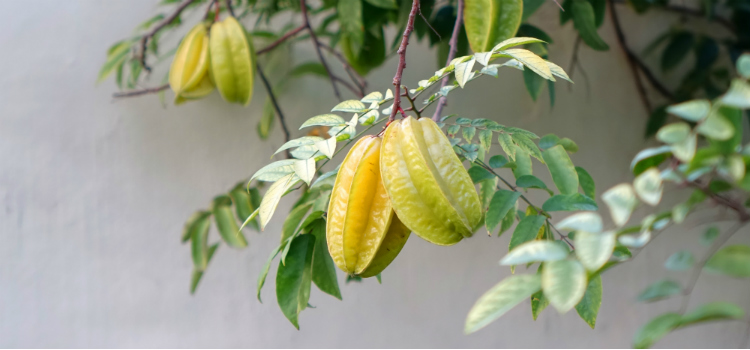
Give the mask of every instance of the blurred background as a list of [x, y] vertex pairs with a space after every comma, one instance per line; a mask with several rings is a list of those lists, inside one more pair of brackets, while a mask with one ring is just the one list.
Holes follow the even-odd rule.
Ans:
[[[190, 246], [179, 244], [183, 223], [196, 209], [208, 207], [212, 198], [271, 161], [269, 157], [284, 141], [277, 123], [268, 141], [259, 141], [255, 128], [266, 96], [259, 87], [249, 108], [224, 103], [216, 93], [204, 100], [164, 108], [156, 96], [113, 100], [114, 82], [94, 83], [110, 43], [131, 35], [134, 26], [155, 13], [156, 0], [2, 1], [0, 99], [0, 341], [2, 347], [603, 347], [629, 347], [635, 330], [652, 317], [678, 307], [679, 298], [655, 304], [637, 304], [634, 299], [646, 285], [665, 277], [686, 280], [690, 272], [671, 272], [659, 267], [668, 256], [680, 249], [697, 249], [702, 228], [678, 227], [664, 233], [632, 262], [615, 268], [604, 274], [604, 299], [594, 331], [572, 312], [562, 316], [550, 307], [534, 323], [527, 301], [478, 333], [468, 336], [462, 334], [466, 313], [480, 295], [511, 272], [497, 262], [506, 253], [510, 234], [488, 238], [484, 230], [452, 247], [438, 247], [413, 236], [378, 284], [375, 280], [344, 284], [344, 275], [339, 273], [343, 302], [314, 289], [309, 303], [316, 307], [301, 313], [299, 332], [280, 313], [274, 295], [274, 262], [260, 304], [255, 297], [256, 280], [269, 253], [277, 244], [282, 221], [295, 198], [285, 198], [266, 232], [247, 234], [251, 246], [241, 251], [222, 246], [216, 253], [194, 297], [188, 292], [191, 272]], [[551, 132], [577, 141], [580, 151], [571, 157], [593, 175], [599, 193], [617, 183], [632, 180], [629, 168], [631, 158], [649, 143], [643, 137], [647, 118], [622, 51], [614, 43], [606, 53], [582, 47], [579, 56], [587, 77], [577, 71], [574, 85], [557, 82], [557, 102], [552, 108], [545, 93], [535, 104], [525, 90], [521, 72], [501, 69], [500, 79], [486, 78], [452, 94], [445, 112], [458, 111], [471, 118], [487, 118], [543, 135]], [[296, 126], [309, 117], [329, 111], [336, 102], [328, 81], [307, 77], [291, 86], [280, 99], [294, 137], [304, 134]], [[666, 347], [745, 347], [746, 323], [726, 322], [675, 331], [656, 345]], [[531, 21], [554, 37], [550, 60], [568, 68], [576, 35], [571, 25], [559, 27], [557, 6], [548, 1]], [[720, 299], [750, 308], [749, 282], [703, 274], [690, 304]], [[637, 15], [624, 8], [619, 12], [629, 33], [629, 45], [641, 51], [654, 32], [668, 27], [672, 14]], [[408, 50], [404, 84], [413, 86], [436, 70], [435, 56], [424, 42], [413, 41]], [[368, 76], [370, 91], [390, 89], [397, 58], [393, 57]], [[301, 62], [314, 56], [311, 45], [299, 45], [293, 56]], [[599, 32], [607, 42], [616, 43], [609, 16]], [[748, 231], [735, 236], [731, 242], [750, 242]], [[667, 84], [675, 84], [678, 74], [664, 76]], [[549, 174], [538, 169], [538, 176], [548, 182]]]

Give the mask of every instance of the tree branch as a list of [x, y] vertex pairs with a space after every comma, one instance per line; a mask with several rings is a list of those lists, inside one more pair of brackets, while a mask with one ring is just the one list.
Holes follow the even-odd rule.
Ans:
[[[290, 132], [287, 126], [285, 118], [276, 99], [275, 95], [269, 82], [262, 70], [260, 64], [256, 63], [257, 71], [262, 81], [270, 99], [275, 110], [282, 128], [283, 134], [284, 132], [285, 141], [290, 141]], [[289, 150], [286, 151], [287, 158], [292, 158]]]
[[232, 0], [226, 0], [225, 3], [227, 10], [233, 18], [235, 16], [232, 4]]
[[396, 97], [389, 117], [388, 124], [395, 120], [396, 113], [401, 109], [400, 103], [401, 97], [401, 93], [400, 95], [403, 71], [406, 66], [406, 51], [408, 44], [410, 35], [414, 29], [414, 23], [416, 15], [419, 12], [420, 6], [419, 0], [413, 0], [412, 5], [407, 24], [403, 33], [401, 44], [398, 50], [399, 60], [396, 73], [393, 79], [393, 84], [396, 92]]
[[119, 92], [113, 94], [113, 98], [122, 98], [139, 96], [147, 94], [156, 93], [160, 92], [169, 88], [170, 86], [169, 84], [165, 84], [157, 87], [143, 89], [139, 90], [135, 90]]
[[412, 110], [416, 113], [417, 117], [417, 118], [421, 118], [421, 112], [415, 105], [414, 100], [410, 95], [407, 87], [405, 86], [401, 86], [405, 89], [401, 96], [405, 96], [410, 103], [411, 107], [406, 109], [407, 110]]
[[319, 43], [319, 46], [325, 49], [335, 56], [343, 65], [347, 73], [352, 80], [360, 89], [362, 95], [364, 95], [367, 84], [366, 80], [355, 70], [341, 53], [337, 51], [333, 48], [323, 43]]
[[282, 43], [294, 36], [303, 30], [307, 28], [305, 25], [301, 25], [286, 33], [281, 37], [272, 43], [256, 52], [256, 55], [261, 55], [266, 53], [272, 50]]
[[336, 80], [333, 75], [322, 53], [320, 48], [320, 44], [316, 35], [310, 23], [307, 11], [306, 0], [300, 0], [300, 5], [304, 23], [304, 25], [307, 29], [313, 42], [314, 47], [321, 63], [325, 69], [328, 74], [335, 95], [340, 102], [341, 100], [341, 96], [339, 91], [336, 85]]
[[179, 5], [171, 15], [166, 18], [161, 22], [152, 28], [152, 30], [145, 34], [141, 37], [140, 42], [141, 50], [139, 60], [142, 66], [147, 72], [151, 72], [151, 68], [146, 63], [146, 56], [148, 41], [162, 29], [169, 24], [175, 20], [186, 8], [196, 0], [185, 0]]
[[[457, 45], [463, 14], [463, 0], [458, 0], [457, 5], [458, 8], [456, 21], [455, 21], [452, 34], [449, 43], [449, 54], [446, 63], [447, 67], [454, 58], [457, 52]], [[441, 96], [435, 111], [432, 117], [432, 120], [439, 121], [441, 116], [442, 111], [447, 102], [447, 96]], [[441, 81], [440, 90], [447, 85], [449, 81], [449, 77], [447, 74]]]

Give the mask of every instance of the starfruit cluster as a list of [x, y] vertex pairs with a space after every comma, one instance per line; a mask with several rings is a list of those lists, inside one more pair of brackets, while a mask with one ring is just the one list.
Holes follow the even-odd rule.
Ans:
[[481, 222], [482, 214], [480, 201], [471, 179], [453, 150], [448, 140], [436, 123], [429, 119], [416, 119], [409, 117], [389, 124], [382, 139], [378, 136], [365, 137], [355, 144], [341, 165], [332, 192], [328, 211], [327, 240], [330, 253], [336, 265], [348, 274], [369, 277], [377, 275], [391, 263], [401, 250], [411, 232], [432, 243], [440, 245], [453, 245], [465, 237], [470, 237]]
[[222, 21], [214, 23], [209, 27], [202, 23], [198, 24], [184, 37], [177, 50], [170, 69], [169, 78], [169, 84], [175, 95], [175, 104], [179, 104], [189, 100], [199, 99], [208, 95], [216, 88], [224, 99], [228, 102], [241, 104], [246, 106], [250, 103], [252, 95], [255, 71], [255, 55], [252, 43], [243, 26], [234, 17], [229, 17]]

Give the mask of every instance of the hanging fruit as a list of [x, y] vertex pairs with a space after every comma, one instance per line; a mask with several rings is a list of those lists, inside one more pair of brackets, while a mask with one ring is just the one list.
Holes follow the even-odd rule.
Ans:
[[331, 193], [326, 230], [326, 237], [330, 254], [335, 264], [346, 273], [363, 277], [372, 277], [384, 270], [398, 255], [410, 235], [409, 229], [403, 225], [392, 209], [391, 203], [381, 180], [380, 163], [381, 137], [369, 136], [361, 139], [353, 146], [342, 163]]
[[179, 104], [188, 100], [201, 98], [211, 93], [214, 88], [208, 76], [208, 45], [209, 41], [205, 25], [201, 23], [192, 28], [184, 38], [178, 47], [173, 61], [170, 68], [169, 77], [169, 84], [175, 95], [175, 104]]
[[481, 203], [471, 179], [453, 150], [449, 141], [437, 125], [428, 118], [416, 119], [409, 117], [391, 123], [386, 130], [381, 153], [381, 170], [384, 186], [391, 200], [394, 210], [406, 227], [425, 240], [440, 245], [451, 245], [459, 242], [462, 238], [471, 236], [482, 220]]
[[211, 27], [209, 47], [210, 61], [210, 76], [223, 98], [228, 102], [241, 104], [246, 106], [250, 103], [252, 95], [255, 70], [255, 55], [252, 43], [242, 25], [233, 17], [229, 17], [222, 21], [214, 23]]

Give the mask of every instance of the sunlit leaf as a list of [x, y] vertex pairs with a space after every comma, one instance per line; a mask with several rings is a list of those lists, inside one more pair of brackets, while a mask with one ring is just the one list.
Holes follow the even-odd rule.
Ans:
[[566, 258], [568, 254], [568, 250], [558, 242], [546, 240], [539, 240], [537, 241], [531, 241], [520, 245], [512, 250], [504, 257], [500, 261], [500, 265], [518, 265], [532, 262], [561, 260]]
[[564, 313], [576, 306], [584, 295], [588, 284], [586, 271], [582, 265], [576, 260], [558, 260], [545, 263], [542, 273], [542, 288], [546, 297], [550, 300], [551, 305], [557, 309], [560, 313]]
[[496, 285], [480, 297], [469, 312], [465, 325], [465, 331], [467, 334], [475, 332], [497, 319], [527, 298], [539, 290], [541, 286], [541, 278], [537, 275], [514, 275], [508, 277]]

